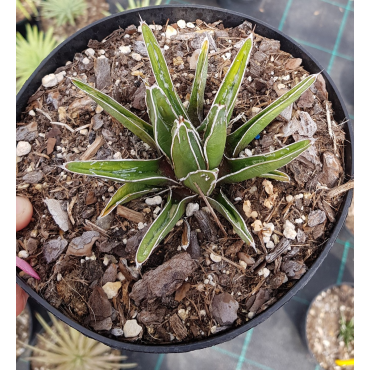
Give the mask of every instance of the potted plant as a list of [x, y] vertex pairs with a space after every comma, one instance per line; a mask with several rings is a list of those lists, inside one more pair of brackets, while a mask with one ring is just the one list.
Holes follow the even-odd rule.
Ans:
[[[321, 71], [321, 67], [293, 41], [262, 23], [239, 14], [208, 7], [166, 7], [140, 9], [140, 14], [150, 25], [141, 24], [141, 30], [132, 24], [133, 11], [116, 15], [87, 27], [59, 46], [49, 60], [42, 63], [18, 96], [18, 119], [23, 121], [17, 132], [20, 143], [29, 133], [36, 108], [44, 140], [38, 142], [42, 159], [39, 166], [28, 156], [19, 156], [21, 172], [18, 190], [25, 195], [41, 201], [36, 205], [44, 216], [22, 232], [21, 241], [27, 248], [28, 240], [40, 237], [35, 250], [42, 252], [38, 258], [31, 254], [27, 258], [42, 280], [27, 279], [33, 290], [18, 277], [19, 284], [56, 316], [83, 333], [113, 347], [150, 352], [178, 352], [202, 348], [229, 340], [260, 323], [285, 303], [309, 280], [327, 254], [344, 222], [352, 192], [345, 194], [330, 170], [332, 192], [323, 186], [325, 179], [310, 183], [322, 195], [315, 201], [301, 182], [302, 167], [286, 167], [297, 189], [289, 188], [287, 174], [278, 170], [310, 145], [304, 132], [293, 140], [283, 139], [297, 119], [310, 131], [314, 126], [307, 111], [317, 101], [316, 113], [329, 118], [330, 127], [341, 141], [347, 135], [343, 156], [346, 176], [352, 176], [351, 127], [344, 122], [342, 132], [337, 123], [348, 117], [341, 99], [328, 75], [308, 77]], [[165, 124], [167, 115], [175, 119], [177, 143], [168, 146], [169, 131]], [[266, 168], [248, 177], [235, 178], [261, 165], [253, 162], [257, 155]], [[242, 187], [223, 185], [215, 190], [211, 178], [225, 182], [243, 181]], [[235, 125], [228, 137], [227, 158], [222, 162], [226, 125]], [[99, 176], [127, 181], [123, 187], [101, 181]], [[283, 155], [285, 144], [298, 151], [290, 159]], [[334, 200], [339, 211], [335, 216], [324, 206]], [[153, 196], [155, 191], [170, 182], [172, 190]], [[315, 246], [326, 231], [328, 239], [323, 249]], [[72, 175], [66, 171], [95, 175], [99, 178]], [[176, 98], [169, 74], [183, 100]], [[70, 306], [69, 317], [64, 314], [62, 302]], [[278, 167], [271, 165], [272, 157], [283, 162]], [[333, 148], [333, 141], [326, 140], [324, 148]], [[189, 138], [187, 148], [182, 146], [184, 135]], [[43, 280], [48, 277], [50, 284], [46, 292]], [[49, 182], [49, 175], [58, 181], [58, 185]], [[285, 111], [277, 109], [278, 104], [286, 104]], [[291, 78], [290, 89], [282, 82]], [[145, 94], [150, 114], [146, 117]], [[305, 220], [298, 217], [303, 206]], [[70, 292], [80, 283], [78, 294]], [[130, 199], [130, 208], [120, 205]], [[157, 148], [165, 155], [158, 160]], [[260, 48], [252, 50], [253, 39]], [[121, 123], [129, 129], [120, 133]], [[279, 120], [266, 127], [280, 113]], [[138, 141], [129, 131], [134, 132], [143, 142]], [[279, 213], [287, 219], [278, 222]], [[326, 122], [324, 133], [330, 138]], [[111, 210], [117, 206], [116, 219]], [[305, 232], [311, 236], [303, 242]], [[115, 61], [111, 72], [110, 58]], [[113, 168], [120, 163], [126, 168]], [[299, 234], [297, 243], [290, 242]], [[291, 104], [299, 98], [297, 107]], [[186, 220], [180, 220], [185, 210]], [[139, 77], [147, 80], [149, 88]], [[28, 144], [17, 145], [30, 149]]]
[[120, 355], [119, 351], [110, 348], [105, 345], [87, 337], [50, 315], [50, 325], [40, 314], [36, 313], [35, 316], [43, 329], [38, 332], [31, 345], [23, 341], [19, 341], [21, 345], [27, 348], [30, 352], [27, 362], [27, 368], [32, 370], [42, 368], [46, 370], [51, 369], [62, 368], [70, 370], [87, 370], [93, 368], [98, 370], [103, 369], [127, 369], [134, 368], [138, 365], [134, 363], [126, 363], [127, 356]]
[[353, 284], [342, 283], [344, 284], [329, 287], [325, 289], [316, 296], [312, 302], [307, 312], [305, 327], [305, 339], [309, 350], [321, 367], [328, 370], [341, 368], [352, 369], [354, 365], [354, 291]]

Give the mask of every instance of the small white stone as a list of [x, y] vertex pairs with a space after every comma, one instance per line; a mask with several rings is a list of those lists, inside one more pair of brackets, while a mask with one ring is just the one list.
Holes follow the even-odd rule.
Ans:
[[160, 25], [155, 25], [151, 24], [150, 26], [149, 24], [149, 27], [151, 30], [158, 31], [162, 30], [163, 27]]
[[249, 312], [247, 316], [248, 316], [249, 319], [252, 319], [255, 315], [255, 313], [251, 311], [252, 312]]
[[140, 230], [144, 228], [145, 226], [143, 222], [139, 222], [138, 225], [138, 229]]
[[130, 152], [131, 155], [134, 156], [136, 155], [136, 152], [133, 148]]
[[161, 210], [161, 209], [158, 205], [153, 212], [156, 216]]
[[266, 225], [265, 223], [262, 231], [263, 238], [264, 237], [270, 238], [274, 230], [274, 226], [273, 223], [267, 223]]
[[103, 260], [103, 264], [106, 266], [108, 266], [109, 262], [109, 257], [108, 259], [107, 255], [105, 255]]
[[99, 105], [98, 104], [95, 110], [95, 111], [97, 114], [101, 113], [104, 109]]
[[184, 108], [188, 108], [189, 104], [190, 104], [188, 100], [184, 101], [183, 104]]
[[250, 82], [252, 82], [252, 77], [250, 76], [248, 76], [247, 80]]
[[167, 26], [166, 33], [166, 38], [171, 38], [173, 36], [177, 35], [178, 33], [176, 29], [171, 26]]
[[168, 50], [169, 48], [168, 44], [167, 46], [166, 44], [163, 48], [164, 50]]
[[29, 143], [25, 141], [19, 141], [16, 148], [16, 155], [19, 157], [26, 155], [29, 153], [30, 153], [32, 147], [31, 147], [30, 143]]
[[209, 284], [209, 279], [205, 279], [204, 282], [204, 284]]
[[117, 275], [117, 279], [122, 282], [123, 281], [125, 281], [125, 276], [121, 273], [123, 272], [119, 272]]
[[57, 275], [57, 280], [59, 283], [62, 279], [62, 275], [63, 274], [59, 273]]
[[134, 320], [127, 320], [125, 324], [123, 329], [124, 333], [124, 335], [126, 338], [130, 338], [138, 336], [141, 332], [142, 331], [142, 327], [137, 323], [136, 319], [132, 319]]
[[88, 56], [93, 56], [95, 55], [95, 51], [91, 48], [87, 48], [89, 49], [85, 50], [85, 54]]
[[246, 149], [245, 152], [245, 154], [248, 156], [246, 157], [250, 157], [254, 155], [253, 154], [251, 150], [250, 149]]
[[118, 336], [122, 336], [124, 333], [124, 331], [120, 328], [114, 328], [111, 330], [111, 334], [118, 337]]
[[285, 275], [283, 282], [284, 283], [286, 283], [288, 281], [288, 277]]
[[269, 240], [266, 244], [266, 248], [271, 249], [275, 247], [275, 246], [274, 242], [270, 240], [270, 242]]
[[142, 29], [141, 24], [139, 27], [138, 25], [137, 31], [140, 33], [142, 33]]
[[241, 197], [237, 197], [233, 199], [235, 200], [233, 201], [237, 202], [242, 200], [242, 198]]
[[105, 54], [105, 50], [101, 49], [98, 51], [99, 55], [104, 55]]
[[303, 194], [301, 193], [296, 195], [293, 197], [297, 200], [298, 199], [302, 199], [303, 198]]
[[25, 258], [28, 258], [29, 257], [29, 253], [25, 250], [21, 250], [20, 252], [19, 250], [18, 257], [23, 259]]
[[286, 220], [284, 227], [283, 235], [288, 239], [294, 240], [297, 234], [297, 233], [293, 224], [288, 220]]
[[210, 254], [210, 258], [213, 262], [217, 263], [222, 261], [222, 260], [221, 256], [216, 255], [212, 253]]
[[295, 219], [295, 223], [298, 224], [299, 224], [303, 223], [303, 219], [301, 218], [297, 218], [299, 219]]
[[120, 46], [119, 49], [122, 54], [127, 55], [131, 53], [131, 46]]
[[288, 195], [287, 197], [286, 195], [286, 200], [288, 203], [292, 202], [294, 198], [293, 197], [292, 195]]
[[185, 25], [189, 28], [195, 28], [195, 25], [193, 23], [189, 22]]
[[86, 136], [88, 135], [88, 129], [82, 129], [81, 131], [80, 129], [80, 134]]
[[186, 22], [183, 20], [178, 20], [177, 23], [177, 25], [180, 26], [178, 27], [182, 29], [186, 28]]
[[109, 299], [111, 299], [117, 295], [120, 288], [121, 288], [122, 284], [119, 280], [118, 282], [109, 282], [107, 283], [103, 286], [102, 287], [108, 298]]
[[257, 190], [257, 188], [255, 185], [251, 187], [249, 191], [250, 194], [254, 194]]
[[142, 56], [140, 54], [136, 53], [132, 53], [131, 57], [136, 61], [140, 61], [142, 60]]
[[184, 309], [179, 309], [178, 311], [178, 315], [182, 320], [186, 320], [186, 319], [188, 315], [187, 316], [187, 311]]
[[42, 85], [47, 88], [56, 86], [58, 84], [58, 80], [55, 74], [51, 74], [44, 76], [42, 79]]
[[204, 310], [200, 310], [199, 312], [200, 316], [206, 316], [206, 311]]
[[29, 115], [34, 116], [35, 116], [35, 114], [34, 110], [30, 110], [29, 113]]
[[239, 260], [239, 264], [245, 269], [247, 268], [247, 263], [245, 261]]
[[256, 114], [260, 112], [261, 110], [261, 108], [259, 107], [253, 107], [252, 109], [252, 113], [255, 113]]
[[266, 279], [269, 275], [270, 273], [270, 270], [266, 268], [263, 268], [262, 272], [263, 270], [263, 275]]
[[82, 63], [86, 65], [90, 63], [90, 62], [89, 58], [85, 57], [82, 61]]
[[254, 223], [251, 224], [252, 228], [253, 226], [253, 231], [256, 233], [263, 229], [262, 222], [259, 220], [255, 220]]
[[257, 211], [252, 211], [251, 213], [251, 217], [255, 219], [259, 216], [258, 215]]
[[191, 217], [194, 213], [194, 212], [199, 210], [199, 204], [197, 203], [189, 203], [186, 208], [186, 215], [187, 217]]
[[217, 326], [212, 326], [211, 328], [211, 332], [212, 334], [216, 333], [217, 329]]
[[150, 206], [159, 205], [162, 203], [162, 197], [160, 196], [153, 196], [155, 197], [147, 198], [145, 201], [146, 204]]

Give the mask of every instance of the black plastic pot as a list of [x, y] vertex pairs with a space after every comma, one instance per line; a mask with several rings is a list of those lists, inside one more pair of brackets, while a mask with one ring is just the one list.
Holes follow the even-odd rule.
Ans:
[[[171, 23], [183, 18], [187, 21], [194, 21], [199, 18], [209, 23], [222, 19], [226, 27], [236, 27], [246, 20], [256, 25], [255, 32], [263, 36], [273, 39], [280, 40], [282, 50], [302, 59], [304, 68], [311, 73], [317, 73], [323, 70], [317, 61], [296, 42], [288, 36], [260, 21], [246, 15], [213, 7], [186, 5], [168, 5], [170, 6], [150, 7], [127, 11], [98, 21], [79, 31], [58, 46], [40, 65], [21, 89], [17, 96], [17, 120], [19, 120], [21, 113], [25, 108], [31, 95], [35, 93], [40, 86], [42, 77], [53, 72], [68, 61], [73, 59], [75, 53], [85, 50], [89, 39], [101, 40], [120, 27], [124, 28], [134, 23], [138, 25], [140, 16], [149, 23], [154, 21], [158, 24], [165, 24], [168, 18]], [[346, 195], [338, 214], [338, 220], [330, 238], [327, 242], [321, 254], [304, 276], [279, 300], [265, 311], [243, 325], [194, 342], [159, 345], [146, 345], [135, 343], [124, 342], [117, 339], [111, 339], [96, 333], [78, 324], [54, 308], [34, 291], [17, 275], [17, 283], [42, 305], [60, 319], [86, 335], [115, 348], [135, 351], [156, 353], [183, 352], [201, 349], [219, 344], [230, 340], [263, 322], [292, 298], [309, 281], [323, 261], [334, 243], [345, 220], [352, 197], [352, 189]], [[334, 109], [336, 122], [341, 122], [347, 120], [349, 116], [339, 92], [328, 74], [324, 70], [323, 75], [326, 81], [328, 93]], [[345, 149], [345, 166], [346, 178], [353, 178], [353, 129], [349, 121], [343, 125], [346, 134]]]
[[310, 311], [313, 304], [317, 297], [322, 293], [334, 287], [338, 286], [347, 285], [353, 287], [355, 285], [351, 282], [343, 282], [340, 284], [333, 284], [320, 291], [312, 300], [308, 308], [304, 317], [304, 321], [302, 324], [302, 329], [301, 327], [302, 333], [302, 338], [305, 344], [308, 351], [314, 360], [318, 363], [318, 362], [310, 347], [309, 346], [307, 335], [307, 320], [309, 312]]

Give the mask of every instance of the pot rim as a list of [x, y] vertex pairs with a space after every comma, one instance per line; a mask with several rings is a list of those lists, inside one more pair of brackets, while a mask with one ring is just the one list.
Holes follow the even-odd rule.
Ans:
[[[315, 261], [302, 278], [298, 280], [292, 288], [282, 297], [264, 311], [241, 326], [229, 329], [199, 340], [185, 343], [150, 345], [112, 339], [97, 333], [77, 323], [49, 304], [45, 299], [40, 296], [17, 275], [16, 279], [18, 284], [33, 298], [55, 316], [87, 336], [114, 348], [147, 353], [177, 353], [197, 350], [213, 346], [233, 339], [237, 336], [246, 332], [264, 321], [285, 304], [301, 289], [306, 285], [326, 257], [335, 241], [344, 223], [352, 199], [353, 191], [352, 188], [345, 196], [341, 206], [341, 214], [332, 231], [331, 235], [322, 251]], [[198, 10], [218, 13], [222, 13], [224, 22], [227, 23], [227, 15], [240, 18], [240, 24], [246, 20], [256, 25], [256, 33], [261, 27], [273, 31], [282, 40], [293, 46], [296, 52], [301, 51], [301, 54], [306, 54], [308, 58], [314, 65], [310, 73], [316, 73], [321, 71], [329, 87], [333, 89], [332, 93], [337, 98], [345, 118], [349, 116], [343, 100], [337, 88], [331, 78], [318, 62], [299, 43], [275, 28], [259, 20], [245, 14], [220, 8], [202, 5], [162, 5], [130, 10], [101, 19], [81, 29], [62, 43], [46, 58], [42, 62], [26, 82], [17, 95], [17, 104], [18, 116], [25, 105], [29, 97], [27, 90], [34, 79], [40, 78], [39, 74], [44, 68], [58, 53], [64, 46], [82, 34], [88, 29], [124, 15], [130, 15], [149, 12], [156, 12], [167, 9], [188, 9], [194, 13]], [[354, 138], [352, 125], [350, 120], [342, 126], [347, 129], [346, 135], [351, 152], [351, 158], [349, 158], [349, 177], [353, 178], [354, 174], [353, 165], [353, 144]], [[28, 98], [24, 102], [23, 94]]]
[[349, 282], [343, 281], [345, 282], [331, 284], [326, 287], [318, 292], [311, 301], [308, 307], [304, 317], [303, 335], [305, 344], [308, 351], [317, 364], [319, 364], [319, 363], [309, 346], [307, 335], [307, 320], [309, 312], [312, 307], [313, 304], [319, 295], [324, 292], [332, 288], [337, 287], [344, 285], [346, 285], [350, 286], [354, 288], [354, 282]]

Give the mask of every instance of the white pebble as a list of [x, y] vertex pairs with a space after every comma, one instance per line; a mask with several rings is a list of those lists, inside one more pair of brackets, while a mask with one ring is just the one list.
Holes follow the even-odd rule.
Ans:
[[170, 49], [169, 48], [168, 44], [167, 46], [166, 44], [163, 49], [166, 50]]
[[149, 28], [152, 30], [158, 31], [162, 30], [163, 27], [160, 25], [151, 25], [153, 24], [149, 25]]
[[254, 194], [257, 190], [257, 187], [256, 186], [252, 186], [249, 191], [250, 194]]
[[121, 288], [122, 284], [119, 280], [118, 282], [109, 282], [107, 283], [103, 286], [102, 287], [108, 298], [109, 299], [111, 299], [117, 295], [120, 288]]
[[171, 38], [173, 36], [177, 35], [177, 33], [178, 33], [176, 29], [171, 26], [167, 26], [166, 32], [166, 36], [167, 38]]
[[123, 240], [124, 245], [125, 244], [127, 244], [127, 239], [125, 237]]
[[120, 328], [114, 328], [111, 330], [111, 334], [118, 337], [118, 336], [122, 336], [124, 333], [122, 329]]
[[96, 110], [95, 108], [95, 112], [99, 114], [100, 113], [104, 110], [100, 105], [97, 105]]
[[294, 198], [293, 197], [292, 195], [288, 195], [287, 197], [286, 195], [286, 200], [288, 203], [292, 202]]
[[161, 210], [161, 209], [158, 205], [153, 212], [156, 216]]
[[251, 150], [250, 149], [246, 149], [245, 152], [245, 154], [249, 157], [253, 156], [253, 154]]
[[85, 65], [90, 63], [90, 61], [86, 56], [82, 61], [83, 65], [84, 63]]
[[298, 224], [299, 224], [303, 223], [303, 219], [301, 218], [297, 218], [299, 219], [295, 219], [295, 223]]
[[233, 200], [236, 202], [240, 201], [243, 199], [241, 197], [237, 197]]
[[123, 329], [124, 333], [124, 335], [126, 338], [130, 338], [138, 336], [141, 332], [142, 331], [142, 327], [137, 323], [136, 319], [132, 319], [134, 320], [127, 320], [125, 324]]
[[188, 28], [195, 28], [195, 25], [193, 23], [189, 22], [186, 24]]
[[30, 110], [29, 113], [29, 115], [34, 116], [35, 116], [35, 114], [34, 110]]
[[179, 309], [178, 311], [178, 315], [182, 320], [186, 320], [187, 316], [188, 316], [186, 310], [184, 309]]
[[144, 228], [145, 227], [144, 223], [140, 222], [138, 224], [138, 229], [140, 230]]
[[119, 49], [122, 54], [127, 55], [131, 53], [131, 46], [120, 46]]
[[206, 311], [204, 310], [200, 310], [199, 312], [200, 316], [206, 316]]
[[119, 272], [117, 275], [117, 279], [122, 282], [123, 281], [125, 280], [125, 276], [121, 273], [123, 272]]
[[252, 312], [249, 312], [247, 316], [248, 316], [249, 319], [252, 319], [255, 315], [255, 313], [251, 311]]
[[82, 129], [81, 131], [80, 129], [80, 134], [86, 136], [88, 135], [88, 129]]
[[31, 146], [28, 142], [24, 141], [19, 141], [16, 148], [16, 155], [19, 157], [26, 155], [31, 152]]
[[160, 205], [162, 201], [162, 197], [160, 196], [153, 196], [155, 197], [147, 198], [145, 201], [146, 204], [150, 206], [159, 205]]
[[178, 20], [177, 23], [178, 26], [182, 29], [186, 28], [186, 22], [183, 20]]
[[212, 326], [211, 328], [211, 332], [212, 334], [216, 333], [217, 329], [217, 326]]
[[94, 56], [95, 52], [92, 48], [87, 48], [89, 49], [85, 50], [85, 54], [88, 56]]
[[299, 199], [303, 198], [303, 194], [301, 193], [296, 195], [295, 196], [294, 198], [296, 199]]
[[275, 246], [274, 242], [270, 240], [270, 242], [269, 240], [266, 244], [266, 248], [271, 249], [275, 247]]
[[247, 265], [245, 261], [239, 260], [239, 264], [245, 269], [247, 268]]
[[209, 284], [209, 279], [205, 279], [204, 282], [204, 284]]
[[59, 283], [62, 279], [62, 275], [63, 274], [59, 273], [57, 275], [57, 280]]
[[23, 259], [25, 258], [28, 258], [29, 257], [29, 253], [25, 250], [21, 250], [20, 252], [19, 250], [18, 257]]
[[58, 84], [58, 80], [55, 74], [51, 74], [44, 76], [42, 79], [42, 85], [47, 88], [56, 86]]
[[194, 213], [194, 212], [199, 210], [199, 204], [197, 203], [189, 203], [186, 208], [186, 215], [187, 217], [191, 217]]
[[141, 55], [137, 53], [132, 53], [131, 57], [136, 61], [141, 61], [142, 59]]
[[210, 259], [214, 262], [216, 263], [221, 262], [222, 259], [221, 256], [216, 255], [212, 253], [210, 255]]

